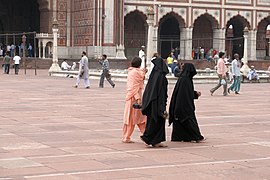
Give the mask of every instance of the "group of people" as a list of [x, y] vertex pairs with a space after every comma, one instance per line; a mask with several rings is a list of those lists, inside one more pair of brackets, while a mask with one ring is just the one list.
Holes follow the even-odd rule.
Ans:
[[31, 43], [28, 43], [28, 45], [24, 45], [22, 42], [21, 44], [17, 46], [12, 43], [7, 45], [2, 45], [1, 43], [0, 48], [0, 57], [2, 56], [4, 57], [8, 52], [9, 56], [14, 57], [17, 55], [15, 54], [22, 56], [23, 56], [23, 51], [25, 52], [25, 56], [29, 57], [33, 57], [34, 51], [33, 52], [33, 47]]
[[209, 61], [212, 61], [215, 56], [216, 55], [218, 54], [218, 50], [212, 48], [210, 49], [202, 47], [195, 47], [197, 48], [193, 48], [192, 51], [192, 58], [195, 60], [201, 60], [205, 59]]
[[211, 96], [212, 96], [214, 92], [222, 86], [223, 86], [223, 95], [226, 96], [232, 91], [236, 92], [235, 93], [235, 94], [239, 94], [241, 81], [241, 73], [240, 71], [242, 63], [241, 62], [238, 54], [234, 54], [234, 59], [231, 64], [232, 65], [231, 69], [233, 78], [233, 83], [229, 86], [231, 87], [227, 88], [228, 80], [227, 74], [228, 70], [228, 69], [226, 66], [227, 62], [225, 60], [225, 53], [223, 52], [219, 52], [219, 59], [217, 63], [217, 72], [219, 80], [218, 79], [218, 84], [213, 88], [210, 91]]
[[[219, 55], [218, 53], [219, 58], [217, 62], [217, 67], [216, 65], [218, 77], [219, 78], [218, 83], [215, 87], [210, 90], [210, 94], [213, 95], [214, 92], [222, 86], [223, 86], [223, 95], [226, 96], [232, 91], [236, 94], [239, 94], [242, 78], [244, 78], [241, 72], [242, 63], [239, 57], [239, 54], [234, 54], [234, 58], [232, 62], [230, 63], [225, 60], [225, 53], [223, 52], [219, 52]], [[254, 79], [257, 81], [260, 79], [253, 65], [252, 65], [247, 75], [247, 77], [250, 82]], [[232, 82], [230, 86], [228, 88], [227, 86], [232, 76]], [[229, 72], [229, 67], [230, 69], [230, 75]], [[231, 67], [228, 66], [231, 65]]]
[[[3, 59], [2, 63], [3, 73], [5, 74], [9, 74], [10, 70], [10, 66], [13, 64], [14, 65], [15, 75], [18, 75], [20, 66], [20, 63], [21, 59], [19, 55], [15, 55], [12, 59], [12, 57], [10, 57], [9, 53], [6, 53]], [[14, 62], [11, 61], [13, 60]]]
[[[74, 87], [76, 88], [79, 86], [81, 79], [83, 79], [85, 88], [88, 89], [90, 88], [89, 76], [89, 72], [88, 59], [84, 50], [82, 53], [82, 55], [79, 64], [79, 69], [77, 79]], [[112, 87], [113, 88], [115, 87], [115, 83], [111, 80], [111, 76], [110, 71], [109, 62], [106, 54], [103, 54], [101, 60], [98, 60], [99, 64], [101, 64], [102, 68], [102, 71], [99, 84], [99, 87], [102, 88], [104, 87], [104, 83], [105, 77]]]
[[154, 66], [151, 72], [146, 86], [143, 93], [144, 80], [147, 70], [144, 68], [140, 68], [142, 60], [138, 57], [134, 58], [131, 63], [131, 67], [128, 69], [128, 73], [126, 93], [126, 101], [125, 105], [122, 142], [127, 143], [132, 143], [131, 136], [136, 125], [137, 125], [142, 134], [140, 137], [143, 142], [147, 145], [155, 147], [162, 147], [167, 146], [161, 143], [166, 141], [165, 126], [166, 120], [169, 116], [169, 125], [173, 124], [173, 129], [171, 139], [173, 141], [198, 142], [205, 140], [205, 139], [200, 132], [195, 113], [194, 99], [196, 99], [202, 94], [194, 90], [193, 81], [193, 76], [197, 73], [193, 64], [189, 63], [184, 64], [173, 92], [168, 114], [166, 110], [168, 94], [168, 82], [166, 76], [169, 73], [167, 65], [161, 57], [156, 52], [151, 61]]

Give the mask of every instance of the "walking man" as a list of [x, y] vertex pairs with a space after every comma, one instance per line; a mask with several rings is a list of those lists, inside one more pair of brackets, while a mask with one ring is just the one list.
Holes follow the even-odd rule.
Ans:
[[79, 64], [79, 70], [76, 83], [74, 87], [77, 88], [79, 84], [81, 79], [85, 80], [84, 81], [85, 88], [90, 88], [89, 77], [89, 76], [88, 59], [86, 55], [86, 53], [84, 50], [82, 53], [82, 57]]
[[115, 85], [115, 84], [111, 79], [110, 71], [108, 70], [110, 70], [109, 67], [109, 62], [107, 58], [107, 55], [103, 54], [102, 56], [102, 60], [99, 60], [99, 62], [102, 66], [102, 73], [100, 78], [99, 87], [102, 88], [104, 87], [104, 82], [105, 76], [107, 80], [114, 89]]
[[[223, 52], [219, 52], [219, 59], [217, 63], [217, 72], [219, 80], [218, 84], [213, 88], [210, 90], [211, 96], [212, 96], [215, 91], [223, 85], [223, 95], [225, 96], [229, 95], [227, 93], [227, 85], [226, 72], [225, 59], [224, 61], [225, 55], [225, 53]], [[223, 81], [224, 83], [221, 82]]]
[[20, 56], [16, 55], [15, 57], [14, 55], [13, 61], [14, 59], [14, 64], [15, 74], [18, 75], [20, 62], [21, 59]]
[[228, 88], [228, 92], [229, 94], [231, 90], [235, 92], [235, 94], [239, 94], [241, 81], [240, 78], [240, 73], [241, 63], [239, 57], [239, 55], [238, 54], [234, 54], [234, 60], [232, 62], [232, 70], [233, 80], [233, 84], [230, 84], [232, 85]]
[[10, 64], [11, 59], [8, 52], [6, 52], [5, 57], [3, 59], [4, 70], [4, 74], [9, 74]]

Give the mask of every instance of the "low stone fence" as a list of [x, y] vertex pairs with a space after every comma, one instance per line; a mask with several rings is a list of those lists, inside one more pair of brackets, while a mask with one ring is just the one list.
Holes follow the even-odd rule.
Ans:
[[[213, 83], [217, 83], [218, 81], [218, 77], [215, 70], [210, 70], [206, 69], [208, 70], [197, 70], [197, 74], [193, 79], [194, 83], [205, 84]], [[120, 82], [126, 82], [127, 76], [127, 70], [123, 70], [115, 69], [110, 71], [112, 76], [112, 80]], [[77, 77], [78, 71], [61, 71], [59, 72], [54, 72], [49, 75], [53, 76], [75, 78]], [[258, 71], [259, 76], [260, 78], [260, 82], [270, 82], [270, 72], [266, 71]], [[90, 79], [99, 79], [101, 74], [102, 70], [92, 69], [89, 70]], [[170, 84], [172, 84], [176, 83], [177, 79], [177, 78], [172, 75], [167, 75], [167, 78]], [[245, 77], [243, 82], [249, 82]]]

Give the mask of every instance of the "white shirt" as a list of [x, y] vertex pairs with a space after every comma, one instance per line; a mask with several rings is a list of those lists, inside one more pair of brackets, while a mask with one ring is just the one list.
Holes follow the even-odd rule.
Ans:
[[7, 51], [9, 52], [11, 48], [11, 46], [9, 45], [7, 45]]
[[140, 57], [142, 61], [141, 66], [141, 68], [145, 68], [145, 52], [142, 50], [140, 50], [139, 53], [139, 57]]
[[232, 75], [239, 76], [240, 76], [240, 61], [239, 63], [237, 59], [234, 59], [232, 62]]
[[14, 59], [14, 64], [20, 64], [20, 60], [21, 60], [20, 56], [16, 55], [15, 57], [14, 55], [13, 61]]
[[71, 66], [66, 63], [68, 62], [63, 61], [61, 65], [61, 69], [63, 70], [67, 70], [71, 68]]

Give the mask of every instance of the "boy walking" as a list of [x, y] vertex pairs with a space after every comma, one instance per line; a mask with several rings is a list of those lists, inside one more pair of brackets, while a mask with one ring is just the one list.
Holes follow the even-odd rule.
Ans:
[[111, 80], [111, 76], [109, 70], [110, 70], [109, 67], [109, 62], [107, 58], [107, 55], [103, 54], [102, 56], [102, 60], [99, 60], [99, 62], [102, 66], [102, 73], [100, 78], [99, 87], [102, 88], [104, 87], [104, 81], [105, 77], [112, 87], [113, 88], [115, 87], [115, 83]]

